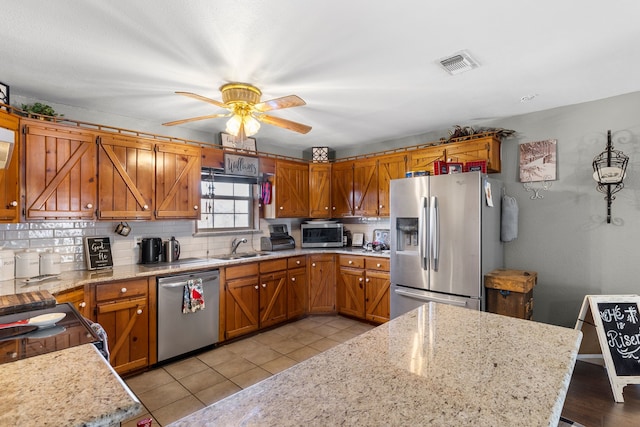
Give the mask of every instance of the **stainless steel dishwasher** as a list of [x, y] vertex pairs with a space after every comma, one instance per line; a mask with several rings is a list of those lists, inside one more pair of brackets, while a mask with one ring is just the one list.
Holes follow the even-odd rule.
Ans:
[[[190, 273], [157, 278], [157, 358], [158, 362], [162, 361], [208, 346], [218, 342], [219, 316], [219, 270], [213, 270], [204, 272]], [[189, 280], [195, 280], [202, 279], [205, 307], [201, 310], [184, 314], [182, 313], [184, 289]]]

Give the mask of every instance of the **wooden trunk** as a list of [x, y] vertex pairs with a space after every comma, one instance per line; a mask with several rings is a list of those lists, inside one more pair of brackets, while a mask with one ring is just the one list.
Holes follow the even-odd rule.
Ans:
[[486, 299], [486, 307], [489, 312], [530, 320], [533, 314], [533, 289], [537, 281], [537, 273], [525, 271], [504, 269], [497, 269], [485, 275], [484, 281], [487, 292]]

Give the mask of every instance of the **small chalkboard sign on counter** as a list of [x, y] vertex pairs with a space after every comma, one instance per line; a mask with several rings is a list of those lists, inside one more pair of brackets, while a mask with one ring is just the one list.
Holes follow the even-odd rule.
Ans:
[[85, 256], [88, 270], [104, 269], [113, 267], [113, 262], [109, 237], [85, 237]]
[[[627, 384], [640, 384], [640, 295], [587, 295], [584, 299], [582, 306], [575, 328], [582, 330], [585, 338], [582, 343], [588, 345], [589, 340], [594, 341], [594, 335], [589, 329], [595, 329], [601, 356], [605, 364], [614, 396], [615, 402], [624, 402], [622, 391]], [[581, 352], [587, 345], [581, 347]]]

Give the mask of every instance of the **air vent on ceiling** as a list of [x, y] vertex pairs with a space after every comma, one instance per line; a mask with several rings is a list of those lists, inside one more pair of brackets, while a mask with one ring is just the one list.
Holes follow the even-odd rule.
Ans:
[[462, 73], [478, 67], [479, 65], [470, 55], [467, 51], [461, 51], [451, 56], [440, 59], [439, 62], [442, 68], [444, 68], [449, 74], [454, 75]]

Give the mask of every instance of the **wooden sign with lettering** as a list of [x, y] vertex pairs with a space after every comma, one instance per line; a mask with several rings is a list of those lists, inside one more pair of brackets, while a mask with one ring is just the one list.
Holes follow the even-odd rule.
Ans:
[[[595, 355], [603, 358], [606, 367], [613, 393], [616, 402], [624, 402], [622, 392], [625, 385], [632, 384], [640, 384], [640, 295], [586, 295], [575, 328], [582, 330], [586, 341], [588, 336], [592, 342], [595, 336], [590, 329], [595, 329], [597, 339], [599, 343], [600, 353]], [[584, 349], [586, 345], [581, 347], [581, 353]], [[594, 356], [590, 353], [586, 358]], [[589, 351], [593, 352], [593, 346]]]
[[113, 268], [113, 262], [109, 237], [85, 237], [85, 255], [87, 267], [90, 270]]
[[259, 157], [237, 155], [228, 153], [224, 153], [224, 166], [225, 174], [237, 175], [251, 177], [259, 177]]

